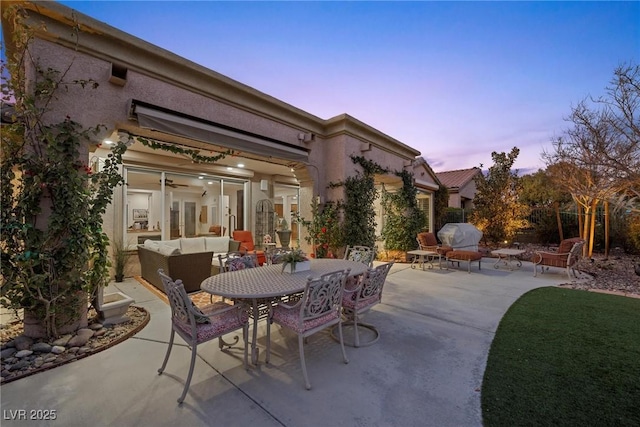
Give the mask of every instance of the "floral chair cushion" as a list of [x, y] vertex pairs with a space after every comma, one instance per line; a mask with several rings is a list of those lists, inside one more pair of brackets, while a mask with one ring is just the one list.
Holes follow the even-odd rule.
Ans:
[[[248, 319], [248, 313], [243, 310], [240, 314], [235, 310], [231, 310], [225, 311], [219, 314], [212, 314], [216, 311], [233, 306], [222, 302], [218, 302], [206, 306], [202, 308], [203, 315], [210, 319], [210, 323], [198, 323], [196, 326], [196, 339], [198, 343], [207, 341], [216, 336], [235, 331], [243, 325]], [[180, 321], [174, 318], [175, 325], [187, 335], [191, 335], [191, 327], [188, 323]]]
[[281, 306], [277, 306], [273, 308], [273, 320], [278, 323], [291, 329], [297, 333], [301, 333], [313, 329], [334, 319], [338, 318], [338, 312], [334, 311], [314, 319], [305, 321], [300, 326], [300, 308], [298, 307], [292, 309], [288, 309]]

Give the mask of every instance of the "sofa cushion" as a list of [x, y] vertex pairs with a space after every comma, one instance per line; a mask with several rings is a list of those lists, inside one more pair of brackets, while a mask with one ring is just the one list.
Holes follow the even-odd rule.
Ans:
[[160, 243], [159, 246], [158, 252], [163, 255], [167, 256], [176, 255], [180, 255], [181, 253], [181, 249], [164, 243]]
[[180, 239], [173, 239], [175, 240], [170, 240], [162, 241], [158, 242], [161, 244], [165, 244], [169, 246], [181, 249], [181, 244]]
[[230, 236], [222, 236], [220, 237], [204, 237], [206, 251], [213, 251], [215, 254], [226, 253], [229, 251], [229, 246]]
[[182, 253], [185, 254], [193, 253], [206, 252], [205, 245], [205, 239], [201, 237], [197, 238], [180, 238], [180, 248]]
[[144, 241], [144, 247], [149, 250], [156, 251], [156, 253], [159, 249], [159, 245], [160, 245], [159, 241], [156, 241], [148, 239]]

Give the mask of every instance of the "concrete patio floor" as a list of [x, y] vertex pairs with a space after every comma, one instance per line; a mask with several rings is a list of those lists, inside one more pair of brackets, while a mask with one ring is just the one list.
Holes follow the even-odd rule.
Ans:
[[[568, 283], [565, 271], [559, 268], [534, 278], [531, 263], [525, 262], [521, 270], [494, 270], [492, 259], [484, 259], [481, 272], [474, 264], [470, 275], [465, 269], [431, 270], [410, 269], [408, 264], [395, 264], [387, 279], [382, 303], [365, 315], [365, 321], [377, 326], [381, 334], [380, 340], [370, 347], [346, 348], [350, 363], [343, 364], [339, 346], [326, 331], [312, 336], [304, 347], [312, 391], [304, 389], [296, 336], [276, 326], [272, 328], [272, 355], [270, 364], [264, 364], [265, 324], [261, 321], [258, 338], [261, 349], [259, 364], [246, 371], [242, 365], [242, 347], [220, 352], [216, 341], [200, 345], [192, 383], [184, 403], [177, 405], [189, 367], [190, 350], [178, 336], [164, 375], [157, 374], [166, 350], [170, 329], [170, 307], [132, 278], [113, 287], [132, 297], [152, 314], [149, 324], [133, 337], [104, 351], [78, 361], [4, 385], [1, 389], [2, 426], [60, 425], [65, 426], [437, 426], [481, 426], [480, 390], [489, 348], [500, 320], [511, 304], [530, 289]], [[30, 410], [55, 410], [56, 421], [12, 420], [12, 414], [21, 409]]]

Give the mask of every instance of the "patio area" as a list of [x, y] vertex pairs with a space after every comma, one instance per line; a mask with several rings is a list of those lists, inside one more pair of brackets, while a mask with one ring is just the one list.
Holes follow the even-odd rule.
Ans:
[[[112, 288], [124, 292], [151, 313], [151, 321], [142, 331], [124, 342], [90, 357], [2, 386], [3, 425], [55, 425], [76, 426], [95, 425], [142, 426], [184, 425], [335, 426], [372, 425], [481, 426], [480, 389], [489, 347], [501, 318], [514, 301], [530, 289], [567, 283], [566, 271], [558, 268], [534, 278], [532, 264], [527, 262], [518, 270], [493, 269], [493, 259], [485, 259], [482, 270], [451, 269], [413, 270], [409, 264], [395, 264], [387, 278], [382, 303], [366, 314], [364, 320], [377, 326], [381, 334], [380, 340], [371, 347], [347, 348], [350, 364], [343, 364], [339, 346], [326, 331], [312, 336], [305, 347], [307, 366], [313, 389], [305, 391], [298, 355], [296, 336], [276, 326], [272, 328], [271, 364], [266, 365], [261, 351], [259, 364], [246, 371], [242, 366], [242, 347], [222, 352], [215, 341], [200, 345], [191, 387], [183, 404], [179, 406], [175, 401], [182, 391], [189, 365], [190, 351], [179, 338], [163, 376], [157, 374], [166, 350], [170, 329], [170, 310], [168, 305], [133, 278]], [[9, 413], [19, 410], [56, 410], [56, 421], [9, 420]], [[261, 322], [257, 340], [261, 350], [266, 346], [266, 325]]]

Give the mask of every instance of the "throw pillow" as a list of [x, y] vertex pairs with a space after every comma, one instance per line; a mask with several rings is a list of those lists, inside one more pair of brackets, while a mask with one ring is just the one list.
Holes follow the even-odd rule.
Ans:
[[194, 314], [195, 320], [197, 324], [207, 324], [211, 323], [211, 322], [210, 318], [205, 315], [203, 311], [198, 308], [191, 300], [192, 308], [193, 308], [195, 312]]

